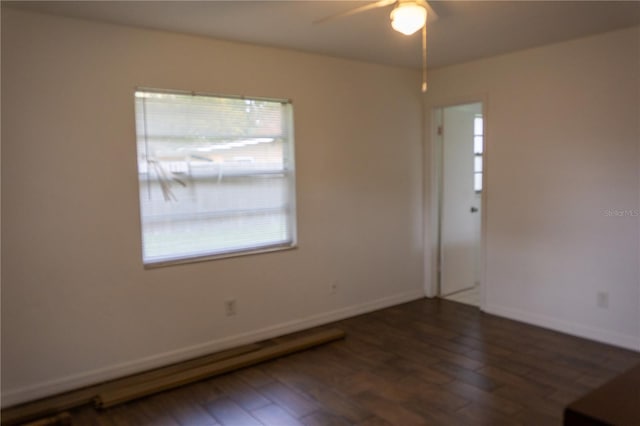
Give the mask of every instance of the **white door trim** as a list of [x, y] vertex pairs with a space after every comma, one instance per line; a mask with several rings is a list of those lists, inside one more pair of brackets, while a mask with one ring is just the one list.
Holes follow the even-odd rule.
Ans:
[[424, 289], [427, 297], [436, 297], [439, 293], [439, 280], [438, 273], [440, 266], [440, 252], [441, 172], [442, 161], [435, 117], [436, 111], [447, 107], [472, 103], [481, 103], [484, 125], [483, 176], [482, 174], [483, 188], [481, 195], [480, 268], [480, 309], [485, 311], [490, 283], [486, 280], [487, 272], [486, 262], [487, 256], [487, 225], [489, 209], [488, 198], [490, 189], [487, 184], [490, 171], [490, 129], [489, 104], [488, 93], [457, 98], [425, 107], [426, 138], [425, 159], [424, 163], [429, 172], [424, 173], [425, 203], [424, 210], [425, 214], [424, 239], [425, 243], [424, 258]]

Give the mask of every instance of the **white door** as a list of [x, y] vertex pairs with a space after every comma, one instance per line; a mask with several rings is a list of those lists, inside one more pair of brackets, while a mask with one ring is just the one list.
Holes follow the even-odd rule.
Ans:
[[482, 153], [483, 147], [482, 124], [482, 103], [444, 107], [440, 116], [442, 120], [439, 131], [442, 143], [440, 249], [440, 296], [446, 296], [466, 289], [470, 289], [479, 284], [480, 258], [481, 200], [480, 193], [482, 181]]

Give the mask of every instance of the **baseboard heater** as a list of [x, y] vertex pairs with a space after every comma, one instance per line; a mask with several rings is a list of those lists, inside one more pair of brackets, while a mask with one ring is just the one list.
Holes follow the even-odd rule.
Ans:
[[328, 329], [292, 337], [283, 337], [240, 347], [184, 362], [92, 386], [75, 391], [10, 408], [2, 411], [2, 425], [12, 425], [51, 415], [87, 404], [94, 403], [97, 408], [106, 408], [205, 379], [233, 371], [344, 338], [345, 332], [339, 329]]

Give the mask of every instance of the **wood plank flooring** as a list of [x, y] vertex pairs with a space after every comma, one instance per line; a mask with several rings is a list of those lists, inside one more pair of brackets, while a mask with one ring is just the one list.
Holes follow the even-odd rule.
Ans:
[[71, 412], [73, 425], [244, 426], [310, 426], [357, 425], [361, 426], [466, 425], [561, 425], [564, 406], [586, 392], [640, 362], [640, 354], [481, 313], [477, 308], [449, 301], [424, 299], [331, 324], [347, 331], [347, 339], [103, 411], [85, 407]]

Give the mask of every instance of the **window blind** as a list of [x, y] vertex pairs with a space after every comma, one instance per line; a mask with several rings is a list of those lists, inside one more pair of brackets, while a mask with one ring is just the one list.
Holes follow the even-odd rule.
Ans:
[[236, 98], [139, 90], [135, 94], [139, 188], [143, 260], [145, 264], [160, 264], [170, 262], [242, 254], [295, 246], [295, 198], [292, 107], [288, 101]]

